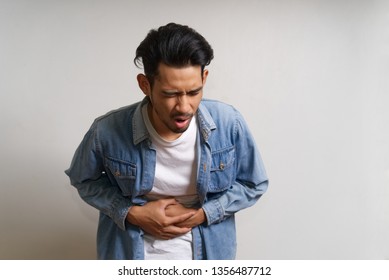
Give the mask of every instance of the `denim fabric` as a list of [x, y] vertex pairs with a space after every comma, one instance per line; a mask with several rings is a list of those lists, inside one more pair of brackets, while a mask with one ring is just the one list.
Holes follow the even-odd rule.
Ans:
[[[152, 189], [155, 171], [156, 155], [142, 117], [141, 108], [148, 101], [146, 97], [143, 101], [108, 113], [96, 119], [77, 149], [69, 169], [65, 171], [70, 178], [71, 184], [76, 187], [82, 199], [100, 211], [97, 239], [98, 259], [144, 259], [142, 230], [126, 221], [126, 217], [129, 207], [146, 203], [144, 196]], [[234, 259], [236, 251], [236, 236], [234, 214], [238, 211], [254, 204], [267, 189], [268, 181], [261, 157], [245, 122], [239, 112], [232, 107], [221, 102], [203, 99], [197, 112], [197, 120], [199, 125], [198, 142], [198, 165], [197, 190], [201, 206], [205, 211], [207, 222], [193, 229], [194, 259]]]

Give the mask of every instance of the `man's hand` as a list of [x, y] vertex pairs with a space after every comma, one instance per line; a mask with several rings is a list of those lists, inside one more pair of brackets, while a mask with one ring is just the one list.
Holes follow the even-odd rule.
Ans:
[[[194, 222], [188, 222], [191, 218], [197, 214], [196, 209], [191, 209], [169, 216], [167, 215], [166, 210], [168, 208], [177, 205], [181, 205], [174, 199], [160, 199], [162, 200], [152, 201], [142, 206], [132, 206], [127, 215], [127, 221], [132, 224], [139, 226], [141, 229], [157, 238], [164, 239], [170, 239], [184, 234], [190, 231], [192, 227], [190, 225]], [[182, 205], [180, 209], [184, 208]]]
[[180, 215], [191, 212], [195, 214], [194, 215], [183, 221], [175, 224], [176, 226], [186, 228], [192, 228], [201, 224], [206, 221], [206, 217], [204, 212], [202, 208], [197, 209], [193, 208], [185, 208], [183, 205], [179, 204], [175, 204], [173, 205], [169, 205], [166, 209], [166, 215], [170, 217], [174, 217], [175, 216]]

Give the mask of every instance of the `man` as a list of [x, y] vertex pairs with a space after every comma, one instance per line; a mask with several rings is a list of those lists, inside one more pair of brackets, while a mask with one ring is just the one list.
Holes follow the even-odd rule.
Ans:
[[151, 31], [137, 49], [134, 62], [138, 66], [143, 65], [144, 73], [137, 76], [138, 85], [145, 95], [143, 101], [111, 112], [95, 120], [76, 152], [70, 167], [66, 172], [82, 198], [100, 211], [97, 245], [99, 259], [235, 259], [236, 237], [234, 215], [237, 211], [253, 205], [266, 190], [268, 182], [260, 155], [243, 118], [233, 107], [220, 102], [203, 99], [203, 90], [208, 74], [206, 67], [213, 58], [213, 50], [206, 40], [194, 30], [186, 26], [172, 23]]

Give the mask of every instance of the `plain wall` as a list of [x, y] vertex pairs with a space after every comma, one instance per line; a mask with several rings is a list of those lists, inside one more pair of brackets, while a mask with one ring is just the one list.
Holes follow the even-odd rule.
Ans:
[[309, 1], [233, 0], [215, 1], [204, 0], [192, 1], [98, 1], [0, 0], [0, 259], [95, 259], [95, 238], [98, 212], [82, 201], [63, 172], [69, 165], [75, 150], [94, 118], [112, 109], [138, 101], [143, 97], [136, 83], [137, 68], [132, 63], [136, 47], [149, 30], [172, 21], [189, 25], [205, 36], [214, 48], [215, 58], [209, 68], [210, 73], [204, 96], [233, 104], [244, 115], [260, 148], [270, 180], [269, 190], [254, 207], [244, 210], [237, 215], [238, 259], [389, 259], [389, 17], [388, 1]]

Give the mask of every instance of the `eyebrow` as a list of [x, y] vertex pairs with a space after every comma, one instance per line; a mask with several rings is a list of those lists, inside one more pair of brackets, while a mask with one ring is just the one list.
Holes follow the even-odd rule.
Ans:
[[[162, 90], [163, 93], [168, 94], [182, 94], [183, 92], [184, 91], [172, 90]], [[189, 94], [197, 92], [203, 89], [203, 86], [201, 86], [199, 87], [194, 89], [187, 92], [185, 93], [188, 94]]]

